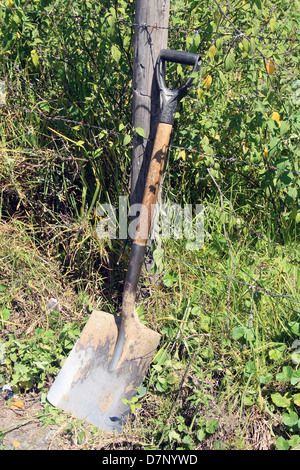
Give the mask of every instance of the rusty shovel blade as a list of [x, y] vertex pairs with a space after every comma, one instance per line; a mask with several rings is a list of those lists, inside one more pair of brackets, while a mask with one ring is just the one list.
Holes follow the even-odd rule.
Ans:
[[121, 324], [121, 318], [101, 311], [93, 311], [82, 332], [54, 382], [47, 396], [48, 401], [53, 405], [71, 413], [79, 419], [83, 419], [103, 430], [120, 432], [128, 417], [130, 410], [128, 402], [136, 395], [137, 391], [143, 380], [160, 339], [160, 334], [142, 324], [135, 311], [133, 320], [127, 330], [123, 353], [115, 369], [111, 370], [110, 365], [117, 341]]

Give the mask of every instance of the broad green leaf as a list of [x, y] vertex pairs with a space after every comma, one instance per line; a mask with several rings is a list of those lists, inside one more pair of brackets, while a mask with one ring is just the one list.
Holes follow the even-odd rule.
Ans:
[[243, 38], [242, 42], [244, 50], [247, 52], [249, 52], [250, 44], [249, 40], [247, 38]]
[[39, 61], [39, 57], [36, 51], [37, 50], [32, 50], [31, 53], [31, 58], [33, 63], [35, 67], [38, 65]]
[[141, 398], [146, 395], [147, 391], [147, 388], [143, 386], [139, 386], [137, 390], [139, 398]]
[[208, 52], [208, 55], [211, 60], [212, 60], [217, 52], [217, 47], [214, 45], [213, 45], [209, 48]]
[[177, 273], [173, 272], [174, 271], [170, 271], [166, 273], [163, 279], [163, 284], [168, 287], [172, 287], [177, 280], [178, 280], [178, 276]]
[[276, 18], [274, 17], [270, 19], [269, 24], [270, 29], [272, 33], [274, 33], [276, 28]]
[[289, 187], [288, 193], [287, 193], [289, 197], [293, 200], [295, 200], [297, 198], [298, 194], [298, 192], [296, 188], [295, 187], [291, 187], [290, 189]]
[[276, 439], [276, 445], [279, 451], [280, 450], [289, 450], [290, 446], [288, 441], [286, 440], [281, 436]]
[[[300, 365], [300, 349], [297, 350], [291, 354], [291, 359], [293, 363], [298, 365], [299, 363]], [[296, 380], [292, 378], [294, 377], [292, 377], [291, 382], [293, 385], [293, 380]], [[299, 379], [295, 383], [299, 382], [300, 381], [300, 377]], [[299, 370], [298, 372], [300, 372]]]
[[271, 359], [276, 361], [282, 359], [283, 356], [286, 350], [286, 346], [287, 347], [284, 343], [276, 345], [273, 349], [271, 349], [268, 354], [270, 358]]
[[297, 413], [293, 411], [289, 412], [291, 413], [283, 413], [282, 416], [282, 421], [285, 425], [289, 427], [293, 427], [298, 424], [299, 418]]
[[300, 442], [300, 436], [298, 435], [292, 435], [290, 439], [288, 441], [289, 444], [292, 448], [295, 447], [299, 446]]
[[174, 440], [176, 441], [180, 441], [180, 439], [181, 439], [179, 434], [174, 430], [170, 430], [169, 434], [168, 432], [168, 437], [170, 441]]
[[140, 127], [136, 127], [135, 130], [135, 132], [139, 135], [144, 138], [146, 137], [144, 129]]
[[290, 366], [285, 366], [284, 368], [283, 366], [282, 372], [276, 374], [276, 380], [283, 382], [286, 382], [290, 380], [293, 374], [293, 368]]
[[206, 435], [205, 430], [203, 429], [199, 429], [197, 432], [197, 438], [200, 442], [204, 440]]
[[300, 393], [296, 393], [298, 394], [294, 394], [293, 397], [294, 404], [299, 407], [300, 407]]
[[296, 336], [300, 336], [300, 323], [296, 321], [289, 322], [287, 327], [290, 332], [291, 333]]
[[114, 60], [118, 63], [119, 63], [121, 57], [121, 53], [119, 49], [116, 45], [112, 45], [111, 49], [111, 53]]
[[3, 306], [0, 312], [0, 320], [7, 321], [9, 320], [11, 314], [11, 310], [4, 306], [4, 308]]
[[214, 419], [210, 419], [212, 420], [208, 420], [205, 425], [205, 429], [207, 433], [212, 434], [216, 432], [219, 428], [219, 424], [218, 420]]
[[262, 384], [267, 384], [271, 382], [273, 378], [273, 374], [269, 373], [267, 373], [264, 375], [259, 377], [259, 382]]
[[125, 134], [123, 141], [123, 145], [125, 146], [131, 142], [131, 137], [128, 133], [126, 136]]
[[235, 63], [235, 56], [233, 50], [231, 49], [227, 55], [225, 59], [224, 65], [225, 69], [225, 71], [229, 71], [234, 67]]
[[285, 408], [289, 406], [291, 401], [291, 398], [287, 398], [286, 396], [283, 396], [279, 393], [273, 393], [275, 394], [271, 394], [271, 398], [274, 404], [279, 407]]
[[211, 318], [208, 316], [201, 316], [200, 321], [200, 327], [203, 331], [208, 332], [209, 332], [211, 322]]
[[236, 326], [238, 327], [234, 327], [232, 331], [232, 335], [233, 339], [237, 340], [243, 337], [244, 337], [245, 330], [243, 326]]
[[222, 49], [223, 43], [223, 39], [221, 38], [217, 38], [215, 43], [216, 47], [219, 51]]

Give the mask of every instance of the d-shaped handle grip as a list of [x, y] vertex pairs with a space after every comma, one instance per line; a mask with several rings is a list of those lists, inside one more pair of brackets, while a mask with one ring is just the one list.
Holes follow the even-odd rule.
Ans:
[[193, 66], [193, 72], [199, 71], [201, 66], [201, 59], [200, 55], [192, 53], [180, 51], [164, 49], [160, 51], [156, 67], [156, 73], [158, 85], [161, 93], [162, 101], [162, 106], [160, 118], [160, 122], [173, 125], [176, 110], [178, 102], [186, 95], [188, 87], [192, 84], [194, 77], [193, 75], [188, 78], [184, 85], [177, 89], [169, 89], [166, 84], [165, 80], [166, 70], [166, 62], [173, 62], [185, 65], [189, 65]]
[[165, 49], [160, 50], [160, 55], [159, 60], [169, 61], [170, 62], [179, 63], [185, 65], [198, 66], [200, 67], [199, 61], [200, 59], [200, 55], [193, 53], [192, 53], [181, 51]]

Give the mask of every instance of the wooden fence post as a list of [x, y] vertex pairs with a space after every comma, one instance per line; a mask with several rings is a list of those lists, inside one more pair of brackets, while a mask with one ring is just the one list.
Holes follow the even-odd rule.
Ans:
[[133, 54], [133, 128], [141, 127], [145, 133], [145, 139], [135, 132], [133, 138], [132, 165], [131, 176], [130, 204], [141, 203], [144, 189], [147, 172], [153, 146], [153, 141], [155, 136], [159, 114], [159, 93], [154, 73], [156, 61], [160, 50], [167, 47], [168, 37], [168, 28], [170, 5], [170, 0], [136, 0], [134, 45]]

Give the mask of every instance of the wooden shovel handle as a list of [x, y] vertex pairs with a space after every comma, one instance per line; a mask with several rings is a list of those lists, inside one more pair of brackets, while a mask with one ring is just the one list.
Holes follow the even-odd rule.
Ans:
[[160, 122], [158, 125], [153, 149], [147, 176], [143, 198], [139, 222], [137, 226], [134, 242], [135, 244], [145, 246], [147, 242], [151, 224], [152, 215], [152, 211], [156, 202], [161, 179], [170, 140], [172, 129], [172, 125]]

